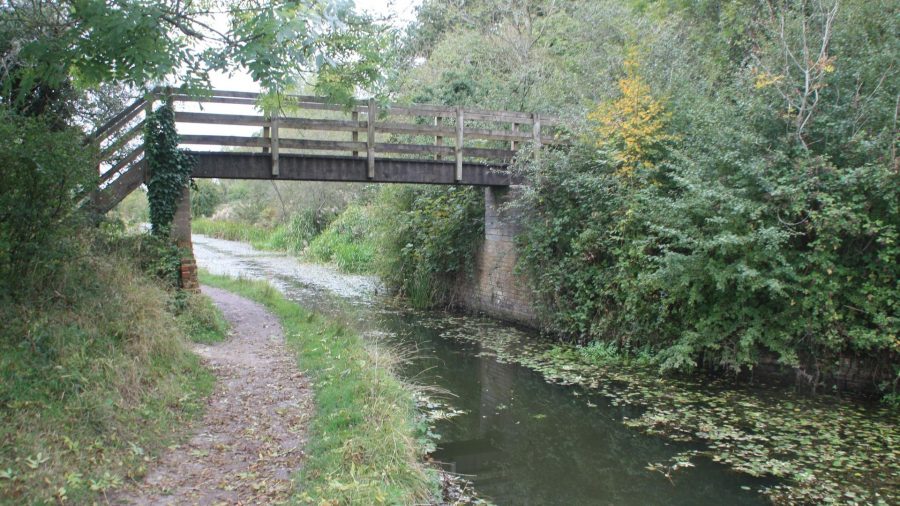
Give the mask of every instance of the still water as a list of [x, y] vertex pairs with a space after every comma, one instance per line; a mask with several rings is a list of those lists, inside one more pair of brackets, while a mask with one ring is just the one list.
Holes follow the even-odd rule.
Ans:
[[492, 319], [406, 309], [387, 301], [375, 277], [342, 274], [324, 266], [301, 263], [289, 256], [256, 250], [245, 244], [194, 235], [194, 249], [198, 265], [213, 273], [268, 280], [298, 304], [344, 321], [365, 336], [409, 351], [411, 357], [400, 372], [413, 383], [440, 388], [444, 401], [465, 413], [437, 424], [438, 449], [434, 456], [445, 468], [472, 481], [479, 495], [499, 505], [683, 505], [764, 504], [768, 502], [757, 490], [767, 482], [730, 471], [726, 467], [704, 459], [694, 459], [695, 467], [679, 471], [671, 480], [660, 473], [645, 468], [651, 462], [663, 462], [690, 446], [644, 435], [623, 425], [622, 418], [639, 416], [638, 408], [614, 406], [609, 400], [579, 388], [549, 384], [538, 374], [520, 365], [505, 363], [477, 344], [478, 337], [502, 332], [505, 337], [526, 342], [539, 338], [529, 332]]

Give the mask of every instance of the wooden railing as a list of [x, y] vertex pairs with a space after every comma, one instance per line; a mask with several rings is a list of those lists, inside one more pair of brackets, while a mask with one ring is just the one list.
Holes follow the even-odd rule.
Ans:
[[[284, 96], [278, 114], [263, 115], [257, 105], [260, 98], [258, 93], [215, 90], [200, 96], [191, 96], [158, 90], [145, 99], [137, 100], [100, 128], [92, 137], [101, 148], [101, 188], [134, 167], [143, 163], [143, 146], [139, 140], [148, 113], [156, 100], [165, 100], [176, 106], [175, 120], [180, 124], [196, 124], [220, 127], [260, 127], [250, 135], [181, 134], [182, 145], [260, 149], [272, 157], [272, 176], [278, 177], [280, 155], [310, 153], [338, 155], [367, 158], [368, 178], [374, 178], [376, 158], [385, 156], [434, 160], [455, 164], [456, 181], [461, 181], [463, 163], [484, 163], [486, 167], [503, 166], [517, 156], [534, 156], [539, 161], [542, 146], [561, 143], [556, 133], [557, 119], [529, 113], [427, 105], [388, 105], [369, 100], [343, 105], [330, 104], [320, 97], [293, 95]], [[227, 114], [203, 111], [205, 104], [247, 105], [249, 114]], [[199, 112], [187, 112], [183, 104], [198, 104]]]

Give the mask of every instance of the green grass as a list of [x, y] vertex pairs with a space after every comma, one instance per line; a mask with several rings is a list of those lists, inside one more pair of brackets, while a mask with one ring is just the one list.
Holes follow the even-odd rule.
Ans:
[[306, 461], [299, 477], [297, 502], [314, 504], [421, 504], [435, 498], [438, 493], [437, 475], [423, 464], [426, 426], [415, 408], [412, 391], [391, 372], [397, 356], [386, 349], [368, 344], [346, 327], [309, 312], [286, 299], [268, 283], [216, 276], [201, 271], [202, 283], [228, 290], [262, 303], [282, 320], [288, 345], [296, 352], [300, 366], [314, 381], [316, 412], [312, 421]]
[[200, 294], [184, 294], [183, 308], [177, 316], [178, 323], [192, 341], [203, 344], [211, 344], [222, 342], [227, 336], [229, 325], [221, 311], [209, 298]]
[[358, 205], [351, 205], [320, 234], [313, 239], [305, 253], [308, 258], [321, 262], [330, 263], [338, 267], [341, 271], [351, 273], [363, 273], [372, 272], [374, 266], [375, 246], [371, 236], [373, 225], [369, 209]]
[[268, 228], [242, 222], [196, 218], [192, 222], [192, 232], [222, 239], [245, 242], [258, 249], [280, 251], [296, 255], [311, 261], [333, 265], [343, 272], [352, 273], [373, 273], [376, 248], [370, 233], [372, 225], [369, 210], [364, 207], [351, 205], [318, 235], [308, 216], [300, 214], [295, 216], [287, 223]]
[[224, 220], [215, 220], [208, 218], [194, 218], [191, 224], [193, 233], [195, 233], [217, 238], [235, 241], [245, 242], [264, 249], [264, 245], [268, 244], [271, 240], [274, 230], [251, 224], [240, 222]]
[[45, 290], [49, 295], [43, 299], [0, 305], [0, 317], [4, 322], [0, 337], [0, 504], [88, 504], [105, 501], [106, 493], [130, 480], [141, 480], [155, 455], [180, 438], [204, 409], [203, 399], [212, 391], [215, 378], [185, 346], [190, 338], [206, 342], [225, 338], [220, 319], [201, 296], [177, 297], [135, 270], [126, 256], [96, 250], [84, 258], [71, 260], [60, 279], [69, 279], [68, 285]]

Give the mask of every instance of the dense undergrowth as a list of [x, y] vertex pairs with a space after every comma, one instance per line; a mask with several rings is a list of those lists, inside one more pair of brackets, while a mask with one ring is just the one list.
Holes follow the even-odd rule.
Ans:
[[[456, 105], [533, 110], [565, 116], [570, 147], [546, 149], [540, 167], [524, 156], [517, 162], [528, 184], [516, 206], [525, 223], [519, 242], [521, 271], [531, 279], [545, 331], [563, 341], [595, 345], [597, 350], [652, 364], [664, 373], [709, 368], [733, 372], [750, 370], [774, 358], [815, 389], [835, 384], [830, 380], [851, 370], [895, 400], [900, 373], [900, 269], [900, 192], [897, 150], [897, 79], [891, 79], [899, 53], [896, 9], [862, 0], [768, 4], [757, 2], [653, 2], [571, 1], [549, 4], [537, 15], [524, 4], [504, 10], [489, 6], [462, 14], [447, 0], [426, 1], [403, 47], [414, 66], [394, 78], [401, 97]], [[445, 274], [444, 265], [429, 265], [425, 277], [415, 267], [422, 256], [399, 256], [384, 275], [406, 281]], [[457, 205], [423, 189], [417, 204], [438, 214], [458, 212]], [[476, 251], [472, 244], [456, 254], [470, 258]], [[429, 234], [449, 233], [455, 225], [448, 223]], [[424, 241], [408, 241], [414, 251]], [[517, 47], [535, 48], [524, 56]]]
[[133, 260], [142, 253], [134, 247], [147, 241], [133, 238], [126, 247], [121, 239], [98, 238], [81, 235], [79, 254], [54, 273], [53, 282], [25, 299], [5, 299], [0, 307], [0, 317], [4, 322], [0, 343], [0, 502], [12, 504], [87, 503], [104, 500], [113, 489], [130, 480], [141, 480], [158, 452], [177, 439], [203, 410], [203, 397], [211, 391], [215, 379], [186, 347], [189, 339], [212, 343], [225, 337], [224, 317], [204, 297], [176, 292], [140, 271]]
[[378, 243], [377, 271], [388, 287], [408, 300], [414, 307], [423, 308], [452, 304], [459, 278], [472, 274], [477, 247], [481, 244], [484, 233], [484, 203], [483, 192], [480, 188], [466, 187], [432, 187], [401, 186], [384, 188], [378, 197], [374, 234]]
[[345, 326], [309, 312], [284, 298], [275, 288], [265, 282], [216, 276], [201, 272], [203, 283], [229, 290], [262, 303], [279, 317], [284, 327], [287, 345], [296, 353], [300, 366], [312, 376], [314, 384], [316, 412], [311, 424], [311, 436], [305, 451], [307, 456], [300, 474], [295, 500], [303, 504], [418, 504], [432, 501], [439, 493], [436, 473], [425, 468], [423, 459], [427, 444], [427, 423], [418, 413], [411, 391], [391, 371], [398, 358], [395, 353], [374, 343], [367, 343]]

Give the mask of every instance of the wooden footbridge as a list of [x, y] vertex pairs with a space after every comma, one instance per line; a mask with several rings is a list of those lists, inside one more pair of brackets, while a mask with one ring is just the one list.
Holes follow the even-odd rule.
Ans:
[[[428, 105], [389, 105], [370, 100], [343, 105], [332, 104], [318, 97], [291, 95], [282, 97], [278, 114], [262, 115], [258, 106], [260, 97], [258, 93], [216, 90], [197, 96], [158, 92], [137, 100], [96, 131], [91, 138], [101, 149], [100, 185], [92, 198], [95, 209], [106, 212], [148, 179], [142, 140], [143, 125], [155, 102], [167, 102], [173, 105], [179, 130], [190, 129], [201, 133], [182, 133], [181, 144], [191, 151], [197, 162], [193, 175], [197, 178], [254, 179], [507, 186], [516, 182], [507, 167], [516, 156], [540, 157], [542, 146], [561, 143], [556, 133], [557, 120], [536, 114]], [[208, 110], [230, 109], [228, 114]]]

